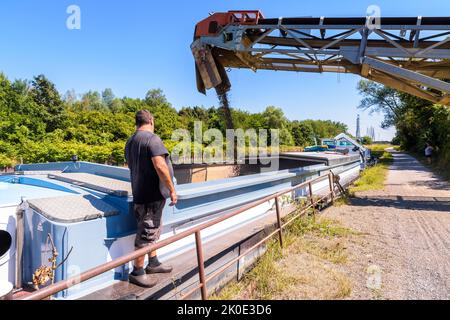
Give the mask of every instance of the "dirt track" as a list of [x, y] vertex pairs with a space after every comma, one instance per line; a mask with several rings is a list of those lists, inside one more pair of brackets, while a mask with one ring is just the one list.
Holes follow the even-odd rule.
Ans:
[[354, 299], [450, 299], [450, 185], [440, 179], [409, 155], [393, 152], [394, 162], [390, 168], [384, 190], [361, 193], [348, 205], [330, 208], [324, 213], [324, 217], [337, 220], [343, 225], [363, 234], [359, 239], [347, 240], [346, 247], [351, 259], [347, 266], [341, 266], [341, 271], [352, 281], [352, 294], [347, 298]]

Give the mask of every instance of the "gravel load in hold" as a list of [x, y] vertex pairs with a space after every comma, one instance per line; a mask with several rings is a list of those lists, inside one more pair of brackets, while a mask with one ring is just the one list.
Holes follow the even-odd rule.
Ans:
[[450, 184], [436, 176], [412, 157], [408, 155], [390, 150], [393, 154], [394, 161], [391, 167], [383, 190], [360, 193], [347, 205], [331, 208], [324, 213], [324, 217], [337, 220], [345, 226], [364, 234], [363, 240], [357, 243], [353, 242], [347, 244], [347, 250], [353, 259], [343, 270], [352, 281], [352, 294], [347, 298], [354, 299], [450, 299]]

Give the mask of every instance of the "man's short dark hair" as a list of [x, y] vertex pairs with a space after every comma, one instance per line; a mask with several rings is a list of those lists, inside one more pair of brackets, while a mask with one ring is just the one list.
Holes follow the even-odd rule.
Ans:
[[151, 123], [154, 118], [152, 114], [147, 110], [141, 110], [136, 113], [135, 121], [136, 125], [138, 128]]

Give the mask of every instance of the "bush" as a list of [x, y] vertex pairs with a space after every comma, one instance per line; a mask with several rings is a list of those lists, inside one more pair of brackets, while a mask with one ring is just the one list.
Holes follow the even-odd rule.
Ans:
[[13, 166], [13, 160], [9, 158], [5, 155], [4, 154], [0, 154], [0, 169], [8, 168]]
[[[179, 111], [172, 107], [161, 90], [150, 90], [144, 99], [134, 98], [116, 98], [110, 88], [101, 93], [91, 90], [79, 99], [74, 91], [68, 92], [62, 99], [55, 86], [43, 75], [35, 77], [33, 81], [21, 80], [9, 81], [6, 76], [0, 73], [0, 142], [1, 166], [11, 165], [14, 159], [28, 163], [69, 161], [74, 154], [78, 155], [80, 160], [121, 165], [125, 162], [124, 155], [124, 147], [127, 139], [135, 130], [134, 118], [136, 110], [149, 109], [155, 116], [156, 132], [165, 142], [170, 152], [178, 143], [169, 140], [176, 129], [186, 129], [192, 137], [195, 121], [203, 121], [203, 132], [214, 127], [225, 134], [225, 125], [223, 109], [215, 107], [206, 108], [197, 106], [183, 108]], [[264, 112], [252, 114], [238, 109], [231, 110], [235, 127], [245, 130], [250, 129], [280, 129], [280, 144], [288, 146], [308, 144], [314, 136], [333, 136], [348, 129], [343, 123], [328, 121], [289, 121], [280, 108], [268, 107]], [[196, 151], [204, 153], [206, 145], [197, 145], [190, 142], [188, 146], [192, 155]]]
[[361, 138], [361, 143], [364, 145], [371, 145], [373, 142], [372, 138], [368, 136], [365, 136]]

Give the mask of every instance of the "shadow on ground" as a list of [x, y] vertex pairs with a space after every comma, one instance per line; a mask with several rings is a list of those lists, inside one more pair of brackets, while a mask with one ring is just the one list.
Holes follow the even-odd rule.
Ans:
[[423, 165], [414, 158], [406, 154], [396, 153], [395, 158], [395, 162], [390, 167], [390, 171], [412, 171], [428, 173], [432, 173], [431, 180], [424, 181], [420, 181], [409, 182], [412, 186], [426, 187], [430, 189], [437, 190], [450, 190], [450, 186], [447, 182], [442, 180], [439, 176], [434, 173], [428, 168]]
[[422, 172], [431, 172], [431, 170], [430, 170], [424, 166], [414, 158], [406, 154], [399, 154], [397, 153], [395, 157], [395, 161], [393, 165], [390, 166], [391, 170], [412, 170]]
[[390, 207], [400, 209], [416, 210], [431, 211], [437, 211], [450, 213], [450, 197], [417, 197], [395, 196], [390, 197], [358, 197], [350, 199], [350, 204], [354, 206], [367, 207], [371, 206], [374, 207]]

